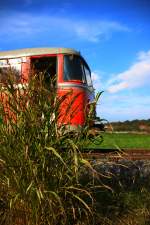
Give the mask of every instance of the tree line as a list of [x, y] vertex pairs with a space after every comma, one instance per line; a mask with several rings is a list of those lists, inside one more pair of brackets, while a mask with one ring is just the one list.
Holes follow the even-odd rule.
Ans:
[[134, 131], [141, 132], [145, 132], [150, 133], [150, 119], [144, 120], [146, 119], [141, 120], [135, 119], [137, 120], [133, 120], [131, 121], [127, 120], [123, 122], [117, 121], [119, 122], [112, 122], [111, 125], [112, 126], [114, 131], [123, 131], [127, 132], [125, 131], [134, 132]]

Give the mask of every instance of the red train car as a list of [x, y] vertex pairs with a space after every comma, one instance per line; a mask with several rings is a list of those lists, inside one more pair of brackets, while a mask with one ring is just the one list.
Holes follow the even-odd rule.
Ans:
[[[25, 83], [29, 81], [32, 68], [36, 70], [41, 72], [46, 70], [45, 77], [46, 82], [48, 83], [49, 78], [57, 74], [56, 84], [57, 90], [58, 95], [62, 96], [69, 91], [72, 90], [72, 94], [71, 98], [75, 96], [79, 96], [75, 100], [73, 104], [73, 108], [78, 108], [75, 114], [72, 118], [69, 113], [63, 122], [63, 123], [67, 124], [71, 124], [71, 126], [83, 126], [85, 123], [85, 119], [86, 115], [85, 112], [85, 108], [88, 104], [94, 100], [94, 90], [91, 78], [91, 72], [86, 62], [79, 52], [72, 49], [66, 48], [31, 48], [27, 49], [15, 50], [10, 51], [0, 52], [0, 70], [4, 76], [6, 71], [8, 67], [14, 68], [17, 72], [17, 79]], [[62, 114], [67, 114], [66, 109], [67, 106], [63, 105], [62, 109]], [[1, 80], [5, 79], [5, 77], [1, 77]]]

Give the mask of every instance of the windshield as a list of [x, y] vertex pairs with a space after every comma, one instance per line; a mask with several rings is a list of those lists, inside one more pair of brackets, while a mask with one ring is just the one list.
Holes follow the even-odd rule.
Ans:
[[80, 58], [77, 56], [71, 55], [68, 55], [64, 56], [64, 79], [65, 81], [74, 80], [85, 81], [84, 77], [84, 73], [82, 64]]
[[64, 81], [70, 81], [75, 80], [80, 81], [84, 83], [86, 83], [90, 86], [92, 85], [91, 76], [90, 70], [89, 69], [87, 65], [84, 60], [80, 57], [75, 55], [65, 55], [64, 58]]

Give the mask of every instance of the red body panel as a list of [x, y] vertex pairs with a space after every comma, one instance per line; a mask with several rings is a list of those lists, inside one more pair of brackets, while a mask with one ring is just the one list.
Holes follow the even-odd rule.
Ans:
[[26, 62], [22, 62], [21, 72], [22, 80], [21, 82], [24, 83], [28, 82], [29, 78], [30, 66], [30, 57], [26, 57]]
[[68, 93], [68, 95], [66, 99], [62, 104], [61, 110], [61, 114], [60, 123], [66, 124], [70, 124], [74, 126], [80, 125], [83, 126], [85, 122], [85, 109], [87, 102], [87, 97], [85, 91], [77, 88], [69, 88], [63, 89], [59, 88], [58, 93], [59, 96], [62, 96]]

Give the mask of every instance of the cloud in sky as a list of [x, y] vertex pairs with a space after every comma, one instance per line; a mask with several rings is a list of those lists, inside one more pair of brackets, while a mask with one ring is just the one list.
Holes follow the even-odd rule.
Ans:
[[117, 22], [107, 21], [87, 21], [89, 22], [82, 21], [78, 22], [80, 23], [75, 24], [75, 33], [76, 33], [78, 37], [85, 39], [92, 42], [98, 42], [101, 40], [105, 39], [109, 39], [109, 38], [113, 32], [125, 32], [129, 31], [129, 28]]
[[15, 36], [15, 37], [27, 38], [36, 37], [37, 35], [49, 37], [56, 37], [59, 35], [64, 38], [66, 36], [71, 38], [75, 38], [80, 40], [92, 42], [100, 42], [98, 41], [109, 39], [114, 32], [128, 32], [129, 28], [122, 24], [115, 21], [90, 20], [83, 20], [75, 18], [70, 18], [62, 16], [40, 14], [38, 15], [26, 13], [12, 13], [7, 12], [7, 13], [1, 15], [1, 30], [0, 37], [1, 39], [5, 37], [9, 39], [9, 35], [11, 38]]
[[99, 91], [105, 90], [101, 98], [97, 107], [97, 114], [101, 117], [106, 119], [110, 121], [116, 121], [120, 120], [121, 121], [125, 120], [142, 119], [146, 119], [150, 117], [150, 90], [149, 92], [150, 84], [150, 50], [148, 51], [143, 51], [138, 53], [136, 61], [125, 71], [121, 73], [117, 74], [112, 78], [107, 74], [101, 73], [100, 71], [96, 71], [92, 72], [93, 80], [94, 85], [95, 83], [95, 88]]
[[97, 107], [97, 114], [102, 118], [104, 118], [111, 122], [112, 121], [119, 121], [139, 119], [146, 119], [150, 117], [150, 96], [135, 94], [134, 95], [124, 94], [120, 95], [116, 94], [112, 94], [106, 93], [104, 92], [101, 97], [101, 98]]
[[137, 88], [145, 86], [149, 86], [150, 88], [150, 50], [146, 52], [139, 52], [138, 55], [136, 62], [127, 70], [121, 73], [115, 75], [113, 78], [108, 81], [108, 86], [107, 90], [111, 93], [115, 93], [120, 91], [130, 89]]
[[92, 79], [93, 83], [93, 85], [96, 91], [101, 90], [102, 91], [103, 84], [102, 79], [102, 77], [104, 73], [99, 71], [92, 71], [91, 74]]

